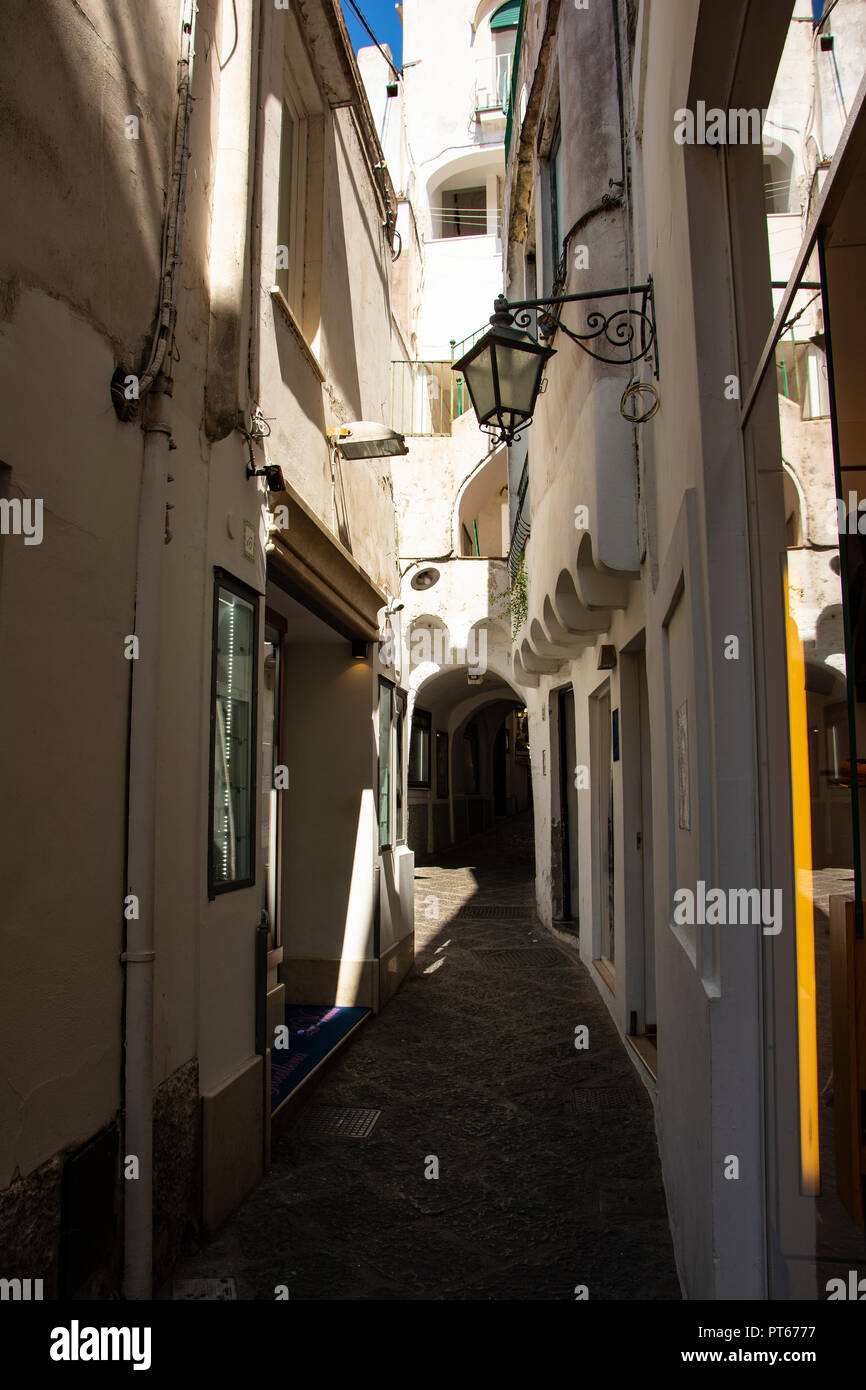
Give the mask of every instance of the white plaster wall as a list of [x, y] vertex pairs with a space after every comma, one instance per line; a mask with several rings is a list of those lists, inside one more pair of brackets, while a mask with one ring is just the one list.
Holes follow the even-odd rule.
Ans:
[[283, 801], [282, 930], [286, 958], [365, 960], [372, 958], [373, 884], [377, 832], [375, 797], [376, 747], [374, 730], [372, 672], [369, 662], [353, 662], [348, 642], [316, 646], [289, 644], [286, 656], [286, 758], [290, 771], [290, 788]]
[[[118, 361], [139, 371], [153, 329], [168, 156], [176, 93], [179, 3], [147, 12], [86, 0], [74, 7], [12, 7], [3, 55], [7, 127], [2, 156], [7, 184], [18, 189], [6, 225], [0, 269], [4, 366], [0, 459], [9, 469], [9, 494], [44, 498], [46, 531], [40, 547], [1, 538], [0, 672], [6, 784], [2, 877], [5, 979], [2, 1007], [11, 1085], [3, 1100], [0, 1185], [88, 1137], [114, 1116], [120, 1103], [127, 722], [130, 666], [123, 656], [123, 637], [133, 631], [136, 543], [143, 436], [138, 424], [119, 424], [109, 400], [109, 380]], [[271, 297], [277, 156], [272, 102], [283, 67], [274, 27], [264, 32], [264, 184], [261, 241], [229, 247], [230, 228], [211, 226], [222, 98], [231, 106], [240, 80], [237, 54], [220, 73], [224, 12], [217, 0], [199, 0], [172, 418], [170, 542], [158, 557], [163, 570], [157, 782], [154, 1033], [155, 1083], [198, 1054], [202, 1089], [213, 1090], [245, 1064], [254, 1048], [253, 940], [261, 902], [260, 884], [206, 901], [213, 569], [217, 564], [264, 593], [265, 493], [245, 476], [247, 447], [238, 433], [210, 445], [203, 430], [212, 287], [242, 306], [236, 386], [248, 383], [246, 323], [253, 317], [255, 398], [273, 428], [267, 451], [327, 525], [334, 525], [326, 427], [346, 418], [389, 418], [391, 349], [390, 258], [368, 161], [349, 110], [328, 113], [320, 185], [324, 207], [322, 329], [317, 348], [326, 383], [287, 326], [276, 325]], [[362, 846], [357, 872], [350, 869], [339, 930], [358, 936], [363, 951], [372, 903], [376, 816], [360, 795], [376, 785], [368, 665], [358, 725], [346, 759], [358, 758], [356, 804], [328, 808]], [[359, 563], [390, 590], [396, 585], [396, 539], [388, 461], [346, 465], [343, 481], [352, 544]], [[243, 556], [244, 520], [258, 536], [253, 562]], [[127, 114], [140, 117], [139, 141], [123, 136]], [[280, 26], [280, 12], [263, 5], [265, 25]], [[249, 304], [250, 265], [256, 284], [256, 306]], [[241, 27], [253, 11], [240, 4]]]
[[[480, 5], [471, 0], [446, 0], [432, 7], [421, 0], [409, 0], [404, 6], [404, 78], [406, 138], [417, 173], [414, 203], [425, 246], [425, 290], [419, 328], [419, 357], [423, 360], [447, 360], [450, 355], [450, 340], [459, 341], [486, 325], [502, 285], [501, 242], [494, 234], [495, 177], [504, 173], [504, 119], [476, 121], [474, 115], [478, 59], [487, 60], [493, 50], [488, 20], [496, 6], [492, 1]], [[436, 218], [430, 207], [442, 198], [436, 193], [441, 182], [459, 174], [464, 184], [488, 184], [488, 236], [434, 240]]]
[[502, 292], [501, 244], [497, 237], [472, 236], [425, 242], [425, 292], [419, 324], [420, 354], [423, 360], [449, 360], [451, 356], [451, 340], [458, 342], [488, 325], [496, 297]]
[[[328, 528], [337, 531], [326, 429], [354, 419], [390, 422], [391, 299], [390, 286], [391, 253], [382, 226], [383, 214], [351, 109], [330, 110], [322, 99], [322, 162], [309, 170], [308, 189], [307, 255], [315, 251], [321, 236], [321, 289], [317, 333], [304, 326], [314, 361], [270, 295], [277, 242], [281, 105], [284, 33], [281, 12], [265, 9], [264, 133], [262, 155], [262, 200], [260, 286], [258, 326], [258, 370], [260, 405], [272, 428], [265, 450]], [[379, 585], [389, 590], [394, 584], [395, 550], [389, 460], [360, 460], [342, 464], [339, 505], [348, 520], [348, 542], [357, 561]], [[297, 74], [305, 72], [304, 59], [295, 46], [291, 51]], [[321, 232], [309, 219], [319, 217]]]
[[[658, 1135], [683, 1286], [691, 1297], [759, 1296], [762, 1287], [760, 1227], [760, 1034], [755, 940], [729, 933], [677, 935], [671, 927], [672, 890], [700, 877], [737, 884], [757, 882], [751, 762], [750, 673], [740, 665], [735, 684], [721, 659], [721, 635], [748, 622], [744, 497], [728, 480], [742, 472], [736, 414], [723, 414], [723, 387], [734, 347], [726, 297], [711, 341], [706, 332], [706, 306], [717, 292], [714, 271], [727, 254], [716, 233], [724, 200], [719, 172], [672, 140], [674, 111], [688, 101], [698, 7], [674, 2], [642, 10], [643, 65], [635, 70], [635, 98], [642, 141], [632, 147], [635, 240], [629, 255], [620, 212], [592, 215], [577, 238], [589, 248], [588, 271], [569, 266], [569, 291], [654, 279], [661, 360], [661, 411], [639, 434], [642, 506], [637, 507], [634, 439], [619, 415], [619, 397], [628, 373], [588, 363], [561, 335], [528, 439], [532, 528], [528, 551], [530, 618], [516, 645], [531, 666], [527, 695], [536, 817], [539, 911], [551, 920], [551, 759], [547, 703], [552, 689], [574, 682], [578, 761], [589, 763], [591, 698], [607, 675], [597, 670], [596, 645], [603, 641], [621, 649], [645, 628], [652, 756], [655, 965], [659, 1030]], [[563, 186], [565, 228], [594, 205], [620, 171], [609, 8], [579, 12], [563, 5], [555, 47], [565, 162]], [[544, 604], [561, 569], [580, 587], [584, 542], [573, 529], [573, 506], [588, 503], [592, 562], [627, 577], [641, 569], [642, 585], [602, 583], [610, 601], [593, 605], [601, 627], [582, 656], [543, 642]], [[623, 758], [614, 768], [614, 813], [619, 871], [616, 889], [616, 991], [598, 986], [621, 1031], [626, 1029], [632, 1001], [635, 916], [626, 908], [634, 885], [632, 846], [623, 838], [627, 771]], [[589, 964], [598, 951], [597, 848], [591, 811], [579, 815], [581, 954]], [[683, 700], [689, 707], [692, 830], [681, 831], [675, 821], [675, 772], [666, 729]], [[545, 246], [545, 172], [536, 157], [531, 179], [520, 187], [509, 169], [510, 196], [528, 189], [538, 248]], [[730, 1192], [720, 1178], [720, 1145], [749, 1158], [751, 1178], [736, 1192], [736, 1222]], [[525, 23], [525, 80], [531, 80], [545, 6], [529, 3]], [[523, 287], [520, 223], [508, 255], [512, 282]], [[620, 668], [610, 674], [611, 706], [622, 711], [625, 693]], [[530, 139], [543, 155], [552, 117]], [[593, 402], [600, 388], [607, 392], [603, 412]], [[547, 76], [548, 92], [556, 89], [553, 65]], [[685, 587], [676, 606], [678, 576]]]
[[[460, 491], [484, 466], [490, 456], [489, 438], [478, 429], [473, 411], [469, 411], [455, 421], [451, 436], [409, 438], [409, 455], [392, 460], [400, 555], [403, 569], [411, 559], [446, 555], [451, 551], [459, 555], [458, 515]], [[410, 573], [403, 584], [404, 596], [411, 577]]]
[[[7, 788], [3, 875], [6, 981], [2, 1014], [10, 1033], [0, 1183], [27, 1173], [60, 1149], [84, 1141], [114, 1116], [120, 1101], [127, 716], [131, 667], [123, 655], [124, 636], [133, 631], [137, 522], [143, 439], [137, 424], [120, 425], [110, 404], [109, 381], [117, 362], [138, 369], [152, 332], [167, 162], [175, 99], [179, 5], [164, 6], [156, 17], [86, 0], [76, 9], [15, 7], [3, 53], [9, 129], [3, 142], [6, 181], [18, 191], [4, 237], [3, 407], [0, 457], [10, 469], [10, 491], [44, 499], [45, 533], [41, 546], [23, 549], [18, 538], [4, 537], [0, 652]], [[199, 798], [203, 532], [209, 499], [200, 421], [207, 320], [204, 294], [212, 100], [211, 44], [216, 6], [205, 0], [197, 18], [202, 50], [193, 81], [199, 114], [193, 128], [175, 394], [172, 405], [175, 544], [160, 559], [181, 579], [164, 634], [163, 691], [172, 683], [162, 726], [157, 795], [171, 798], [158, 837], [155, 1082], [195, 1054], [195, 926], [204, 842]], [[125, 139], [124, 117], [139, 118], [139, 140]]]

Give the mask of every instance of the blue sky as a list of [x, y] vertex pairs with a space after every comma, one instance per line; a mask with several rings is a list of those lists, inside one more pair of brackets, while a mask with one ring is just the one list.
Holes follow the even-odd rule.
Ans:
[[[390, 47], [396, 67], [400, 69], [402, 62], [402, 29], [393, 0], [355, 0], [380, 43]], [[342, 0], [342, 6], [348, 29], [355, 51], [362, 47], [371, 46], [372, 42], [357, 18], [348, 0]]]

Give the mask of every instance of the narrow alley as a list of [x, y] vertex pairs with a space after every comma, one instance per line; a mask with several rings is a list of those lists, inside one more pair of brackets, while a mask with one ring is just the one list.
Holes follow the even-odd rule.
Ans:
[[[584, 967], [534, 924], [532, 813], [514, 818], [416, 869], [416, 963], [388, 1010], [360, 1028], [274, 1148], [271, 1171], [213, 1241], [177, 1269], [176, 1290], [197, 1279], [235, 1280], [237, 1299], [274, 1299], [283, 1285], [291, 1299], [573, 1300], [582, 1284], [590, 1299], [676, 1299], [680, 1296], [667, 1221], [650, 1100]], [[358, 1112], [359, 1127], [376, 1115], [371, 1132], [359, 1138], [334, 1129], [343, 1107]], [[575, 1049], [575, 1027], [589, 1028], [589, 1048]], [[438, 1159], [439, 1179], [424, 1176]]]
[[[866, 0], [6, 0], [0, 70], [0, 168], [9, 192], [0, 267], [0, 993], [0, 1315], [34, 1365], [108, 1359], [166, 1375], [286, 1374], [279, 1301], [593, 1302], [575, 1327], [645, 1375], [704, 1360], [827, 1364], [846, 1351], [837, 1304], [866, 1301], [866, 337]], [[17, 1314], [44, 1304], [38, 1337]]]

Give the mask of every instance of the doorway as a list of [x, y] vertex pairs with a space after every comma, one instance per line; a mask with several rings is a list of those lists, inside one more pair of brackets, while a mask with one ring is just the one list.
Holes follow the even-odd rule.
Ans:
[[615, 840], [610, 683], [593, 698], [593, 727], [591, 781], [594, 813], [595, 919], [595, 942], [594, 959], [597, 969], [612, 990], [615, 984]]
[[499, 728], [495, 737], [493, 752], [493, 787], [494, 813], [495, 817], [505, 817], [507, 813], [507, 790], [506, 761], [508, 746], [508, 739], [506, 725], [504, 721]]
[[579, 775], [576, 743], [574, 687], [568, 686], [556, 694], [559, 737], [559, 800], [561, 887], [561, 916], [563, 921], [569, 923], [572, 930], [578, 931], [579, 921], [578, 803], [577, 779]]
[[654, 910], [653, 893], [653, 814], [651, 748], [644, 633], [640, 633], [620, 655], [621, 680], [622, 750], [623, 881], [626, 982], [627, 1040], [655, 1080], [658, 1074], [657, 1049]]

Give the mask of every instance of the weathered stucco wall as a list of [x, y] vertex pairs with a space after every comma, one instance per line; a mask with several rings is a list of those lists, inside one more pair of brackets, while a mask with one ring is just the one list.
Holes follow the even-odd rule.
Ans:
[[[115, 367], [143, 371], [159, 305], [159, 259], [175, 114], [180, 0], [151, 13], [85, 0], [75, 5], [12, 6], [3, 54], [4, 116], [3, 173], [13, 189], [0, 263], [3, 407], [0, 422], [0, 484], [5, 497], [45, 502], [41, 543], [13, 534], [0, 536], [0, 691], [4, 772], [3, 853], [4, 1046], [9, 1079], [0, 1114], [0, 1188], [22, 1175], [22, 1210], [53, 1181], [50, 1164], [115, 1120], [121, 1103], [123, 966], [130, 663], [123, 642], [135, 629], [136, 551], [144, 437], [138, 421], [120, 424], [108, 390]], [[305, 43], [275, 7], [199, 0], [170, 418], [167, 542], [152, 558], [162, 574], [157, 703], [154, 1018], [155, 1150], [158, 1276], [170, 1266], [199, 1182], [199, 1093], [208, 1093], [211, 1141], [229, 1114], [219, 1095], [243, 1076], [243, 1104], [261, 1108], [248, 1076], [255, 1045], [254, 934], [263, 899], [261, 867], [255, 885], [207, 901], [213, 574], [218, 565], [264, 596], [268, 493], [246, 475], [249, 446], [232, 424], [257, 404], [272, 427], [266, 450], [316, 514], [384, 589], [396, 588], [396, 534], [388, 460], [345, 464], [334, 496], [326, 428], [347, 419], [390, 419], [391, 259], [373, 149], [359, 114], [329, 107], [321, 72], [307, 74], [319, 86], [321, 141], [311, 140], [320, 210], [311, 205], [307, 229], [311, 284], [321, 282], [295, 329], [272, 300], [279, 137], [272, 115], [282, 83], [284, 43]], [[53, 1195], [21, 1249], [53, 1250], [57, 1235]], [[260, 1114], [241, 1138], [245, 1173], [260, 1163]], [[260, 134], [264, 152], [262, 197], [248, 173]], [[232, 1179], [214, 1167], [204, 1179], [226, 1189], [208, 1202], [217, 1211]], [[374, 758], [357, 773], [364, 788], [374, 785]], [[256, 94], [258, 52], [264, 44], [263, 89]], [[234, 189], [233, 217], [226, 214], [226, 176]], [[252, 555], [245, 552], [245, 522], [253, 529]]]
[[315, 69], [295, 43], [288, 48], [292, 70], [309, 106], [306, 187], [304, 311], [295, 325], [268, 291], [274, 283], [277, 246], [281, 119], [287, 27], [283, 13], [264, 8], [264, 33], [261, 237], [259, 261], [260, 309], [257, 331], [256, 393], [271, 430], [266, 451], [329, 529], [333, 530], [375, 582], [390, 592], [394, 585], [395, 551], [389, 460], [360, 460], [338, 466], [337, 486], [333, 486], [326, 430], [359, 418], [390, 424], [391, 297], [390, 288], [391, 252], [383, 226], [384, 208], [352, 108], [330, 109], [319, 90]]
[[[658, 1125], [670, 1211], [683, 1284], [690, 1297], [762, 1296], [764, 1254], [761, 1247], [762, 1054], [759, 943], [755, 934], [673, 929], [673, 890], [696, 881], [759, 884], [750, 653], [735, 664], [722, 659], [724, 634], [749, 631], [751, 599], [744, 539], [748, 526], [738, 414], [724, 396], [726, 377], [737, 368], [737, 334], [726, 271], [733, 254], [726, 238], [724, 166], [718, 151], [680, 146], [673, 137], [675, 111], [703, 97], [711, 106], [723, 83], [721, 47], [708, 42], [710, 7], [676, 3], [639, 7], [633, 68], [623, 6], [619, 10], [625, 98], [618, 108], [614, 7], [528, 3], [518, 91], [526, 94], [514, 131], [507, 180], [509, 285], [521, 292], [530, 279], [523, 253], [535, 252], [538, 285], [551, 285], [550, 152], [556, 122], [562, 128], [564, 232], [579, 221], [566, 261], [565, 293], [653, 281], [661, 360], [659, 412], [651, 422], [634, 431], [620, 416], [619, 399], [632, 373], [651, 381], [650, 368], [599, 367], [560, 334], [528, 439], [532, 533], [526, 549], [530, 615], [518, 638], [516, 669], [526, 684], [530, 719], [540, 913], [550, 923], [556, 894], [554, 845], [561, 813], [551, 774], [559, 754], [549, 716], [551, 696], [568, 684], [574, 686], [576, 762], [589, 768], [589, 787], [578, 792], [578, 900], [581, 952], [622, 1032], [643, 1008], [642, 954], [647, 940], [654, 955], [659, 1046]], [[605, 953], [607, 904], [597, 782], [613, 777], [615, 984], [592, 964]], [[634, 767], [652, 783], [652, 890], [642, 927], [642, 872], [634, 834], [641, 825]], [[619, 712], [622, 756], [609, 767], [599, 765], [597, 696], [609, 685], [610, 708]], [[746, 259], [736, 245], [743, 283], [770, 279], [765, 247], [751, 234]], [[650, 726], [643, 744], [635, 729], [635, 663], [646, 663]], [[605, 193], [623, 193], [620, 121], [628, 132], [632, 174], [627, 207], [601, 206]], [[684, 771], [670, 732], [682, 707], [687, 708], [689, 749]], [[688, 779], [692, 818], [685, 827], [677, 816], [677, 770]], [[737, 1185], [722, 1180], [722, 1147], [749, 1168]], [[597, 669], [601, 642], [617, 649], [617, 667], [609, 672]], [[757, 222], [762, 210], [760, 149], [737, 157], [757, 163]], [[562, 319], [577, 327], [581, 306], [567, 306]]]
[[[118, 360], [139, 371], [154, 323], [164, 194], [175, 99], [179, 8], [171, 5], [148, 17], [89, 1], [73, 10], [54, 5], [12, 15], [3, 58], [10, 130], [3, 143], [6, 179], [16, 189], [4, 240], [5, 315], [1, 459], [9, 468], [10, 493], [45, 499], [45, 534], [40, 546], [24, 547], [20, 537], [4, 537], [1, 633], [6, 774], [16, 791], [3, 838], [7, 979], [14, 984], [3, 1016], [10, 1031], [11, 1092], [7, 1093], [1, 1182], [31, 1170], [63, 1146], [83, 1141], [113, 1115], [119, 1105], [127, 717], [131, 665], [124, 657], [124, 636], [134, 630], [135, 554], [143, 436], [135, 424], [120, 425], [110, 404], [109, 383]], [[177, 331], [181, 355], [174, 401], [177, 547], [165, 555], [179, 580], [167, 627], [183, 653], [172, 693], [181, 708], [199, 707], [201, 668], [188, 660], [187, 592], [202, 612], [201, 569], [188, 564], [208, 501], [199, 430], [204, 330], [210, 41], [214, 6], [200, 7], [199, 122], [189, 201], [185, 265], [187, 296]], [[193, 1051], [192, 993], [158, 1042], [157, 1081]], [[179, 911], [188, 937], [192, 900], [176, 902], [184, 871], [163, 862], [162, 900]], [[172, 851], [200, 856], [187, 824], [167, 827]], [[175, 922], [170, 911], [161, 926], [161, 961], [172, 974]], [[138, 119], [138, 139], [126, 139], [125, 117]], [[192, 769], [198, 765], [198, 734], [191, 739]], [[188, 483], [199, 467], [197, 492]]]

